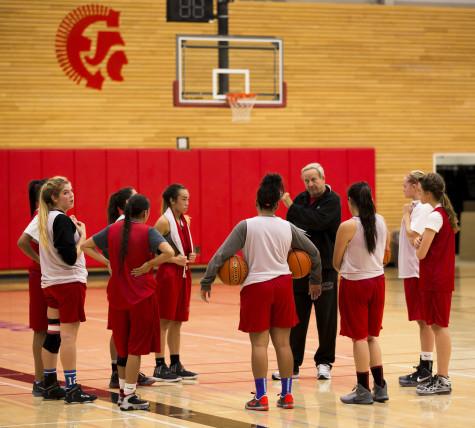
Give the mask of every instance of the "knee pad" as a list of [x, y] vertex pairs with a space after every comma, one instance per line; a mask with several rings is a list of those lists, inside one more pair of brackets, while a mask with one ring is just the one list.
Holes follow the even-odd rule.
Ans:
[[43, 348], [50, 352], [54, 354], [58, 354], [60, 347], [61, 342], [61, 338], [59, 334], [53, 334], [47, 333], [45, 340], [43, 344]]
[[122, 367], [126, 367], [128, 357], [126, 356], [127, 357], [122, 357], [118, 356], [117, 359], [117, 365]]
[[57, 354], [59, 350], [61, 342], [60, 331], [60, 319], [48, 319], [48, 328], [45, 340], [42, 347], [52, 353]]

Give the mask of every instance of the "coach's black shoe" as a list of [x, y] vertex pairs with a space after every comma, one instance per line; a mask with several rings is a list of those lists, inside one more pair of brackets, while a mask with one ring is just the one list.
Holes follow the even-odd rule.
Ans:
[[35, 381], [33, 384], [32, 391], [32, 395], [35, 397], [41, 397], [43, 396], [44, 388], [43, 382], [39, 382]]
[[115, 389], [119, 388], [119, 378], [118, 371], [113, 371], [110, 378], [109, 387], [111, 389]]
[[97, 396], [93, 394], [88, 394], [83, 392], [80, 385], [76, 384], [74, 387], [67, 391], [66, 392], [65, 398], [65, 402], [69, 404], [76, 403], [85, 403], [92, 402], [97, 399]]
[[65, 398], [66, 393], [65, 389], [61, 388], [58, 382], [55, 382], [55, 383], [46, 388], [44, 388], [42, 396], [43, 396], [44, 400], [60, 400]]
[[170, 365], [170, 370], [172, 374], [174, 374], [184, 380], [193, 380], [198, 378], [198, 373], [192, 372], [185, 369], [181, 363], [182, 362], [179, 362], [174, 364]]
[[399, 382], [400, 386], [405, 387], [415, 387], [432, 379], [432, 371], [431, 371], [421, 365], [413, 367], [417, 370], [411, 374], [399, 377]]

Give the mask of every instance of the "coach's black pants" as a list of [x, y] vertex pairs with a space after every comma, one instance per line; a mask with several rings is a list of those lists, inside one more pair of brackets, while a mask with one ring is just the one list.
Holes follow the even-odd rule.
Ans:
[[314, 357], [315, 364], [327, 364], [332, 365], [335, 360], [335, 354], [337, 327], [337, 272], [329, 269], [322, 270], [322, 283], [329, 282], [333, 282], [333, 288], [323, 292], [316, 301], [312, 301], [308, 293], [308, 277], [293, 281], [293, 286], [296, 308], [300, 323], [291, 329], [290, 342], [294, 359], [294, 370], [302, 365], [304, 358], [305, 346], [308, 327], [312, 306], [315, 306], [317, 328], [319, 339], [319, 345]]

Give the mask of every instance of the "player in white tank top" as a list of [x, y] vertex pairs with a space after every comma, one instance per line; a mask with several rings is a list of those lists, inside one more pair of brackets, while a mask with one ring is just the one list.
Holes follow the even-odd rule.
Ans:
[[[381, 327], [384, 304], [384, 274], [383, 261], [385, 249], [389, 249], [389, 237], [384, 218], [376, 213], [369, 186], [365, 181], [352, 184], [348, 191], [349, 207], [353, 217], [341, 224], [337, 232], [333, 261], [334, 268], [341, 273], [340, 298], [341, 334], [353, 339], [353, 353], [357, 377], [357, 385], [351, 393], [341, 397], [341, 401], [346, 404], [371, 404], [375, 401], [382, 402], [388, 400], [387, 384], [383, 376], [381, 349], [377, 340]], [[369, 377], [370, 361], [374, 382], [372, 394], [369, 389]]]
[[404, 206], [399, 237], [398, 270], [399, 278], [403, 279], [409, 321], [416, 321], [419, 327], [420, 346], [420, 357], [419, 364], [414, 372], [399, 377], [399, 385], [406, 387], [416, 387], [419, 383], [426, 382], [432, 376], [434, 341], [434, 334], [430, 326], [423, 320], [422, 311], [423, 299], [419, 284], [419, 261], [416, 255], [416, 250], [413, 244], [416, 238], [420, 237], [424, 232], [429, 215], [433, 210], [432, 205], [420, 202], [422, 190], [419, 182], [425, 174], [421, 171], [416, 170], [409, 173], [405, 178], [403, 184], [403, 190], [404, 196], [413, 200]]
[[241, 306], [240, 329], [249, 333], [252, 349], [252, 368], [256, 389], [256, 397], [246, 403], [246, 410], [269, 410], [266, 384], [268, 364], [267, 349], [270, 336], [276, 352], [282, 386], [282, 392], [276, 406], [287, 409], [295, 407], [291, 392], [293, 365], [293, 357], [289, 342], [290, 330], [297, 322], [290, 272], [287, 262], [288, 251], [294, 247], [308, 252], [312, 261], [312, 270], [309, 282], [309, 293], [314, 301], [321, 293], [321, 263], [318, 250], [302, 231], [286, 221], [275, 216], [279, 201], [283, 193], [282, 178], [276, 174], [268, 174], [263, 180], [257, 194], [257, 206], [258, 216], [240, 222], [234, 229], [209, 262], [205, 275], [201, 282], [201, 298], [207, 303], [211, 292], [211, 285], [215, 278], [218, 270], [228, 258], [241, 249], [249, 268], [249, 273], [242, 287], [240, 295]]

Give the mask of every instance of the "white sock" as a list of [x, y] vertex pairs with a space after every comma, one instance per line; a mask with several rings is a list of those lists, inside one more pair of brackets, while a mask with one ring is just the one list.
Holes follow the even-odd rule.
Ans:
[[134, 394], [136, 390], [136, 383], [132, 384], [125, 383], [124, 388], [124, 395], [126, 396]]
[[433, 359], [433, 353], [431, 352], [421, 352], [420, 355], [421, 360], [426, 361], [432, 361]]
[[125, 386], [125, 379], [123, 379], [119, 378], [119, 386], [121, 390], [124, 390]]

